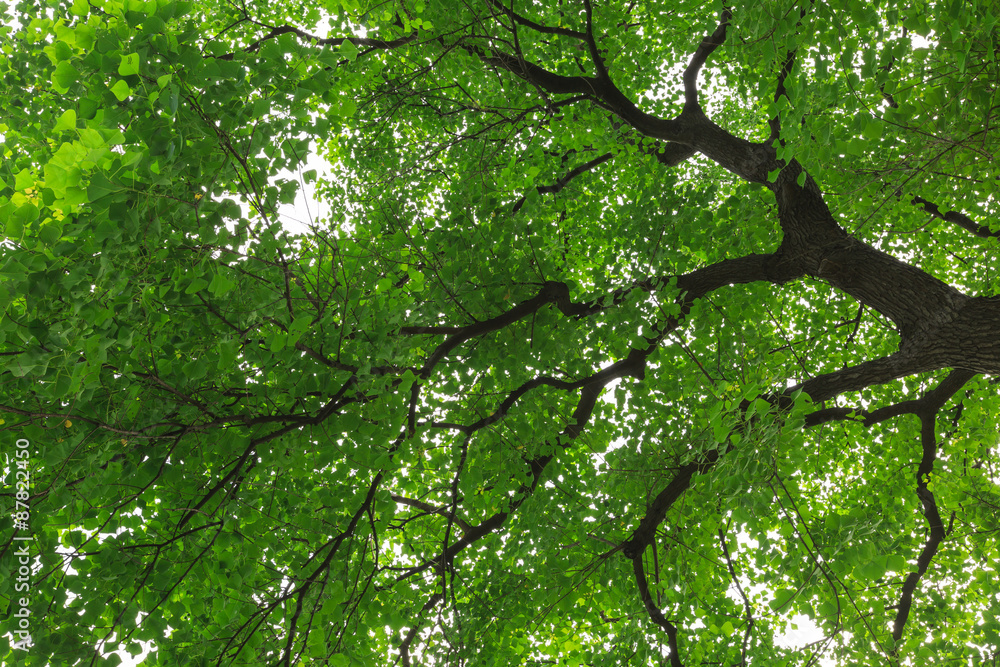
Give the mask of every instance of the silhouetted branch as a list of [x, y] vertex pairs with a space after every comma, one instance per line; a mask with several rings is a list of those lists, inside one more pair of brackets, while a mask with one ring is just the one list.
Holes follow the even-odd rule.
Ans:
[[712, 34], [705, 37], [694, 53], [683, 75], [683, 80], [685, 95], [685, 105], [694, 108], [699, 108], [697, 84], [698, 73], [714, 50], [724, 43], [726, 38], [728, 25], [732, 17], [732, 9], [725, 5], [721, 13], [719, 24]]
[[1000, 230], [993, 232], [989, 226], [977, 224], [969, 217], [957, 211], [952, 210], [942, 214], [939, 209], [938, 206], [920, 197], [915, 197], [911, 203], [918, 205], [922, 205], [923, 210], [935, 217], [942, 220], [953, 223], [982, 238], [996, 237], [1000, 237]]

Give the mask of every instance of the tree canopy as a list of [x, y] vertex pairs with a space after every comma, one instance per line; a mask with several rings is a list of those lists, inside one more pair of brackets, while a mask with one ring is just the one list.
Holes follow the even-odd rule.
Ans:
[[[991, 0], [672, 1], [354, 0], [305, 1], [23, 0], [0, 27], [0, 225], [0, 405], [5, 479], [0, 536], [0, 601], [8, 614], [0, 651], [4, 665], [111, 665], [150, 646], [145, 665], [990, 665], [1000, 656], [1000, 472], [998, 466], [1000, 318], [997, 206], [1000, 10]], [[306, 187], [329, 212], [294, 230], [280, 213]], [[790, 623], [810, 630], [796, 641]]]

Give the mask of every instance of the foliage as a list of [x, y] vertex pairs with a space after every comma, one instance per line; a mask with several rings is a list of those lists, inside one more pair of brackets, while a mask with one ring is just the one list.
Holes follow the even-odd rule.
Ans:
[[[0, 601], [14, 619], [17, 536], [32, 535], [31, 649], [0, 637], [4, 665], [112, 664], [152, 643], [144, 665], [615, 664], [982, 664], [1000, 654], [997, 436], [1000, 309], [997, 293], [998, 9], [986, 0], [739, 2], [523, 3], [439, 0], [208, 3], [177, 0], [24, 0], [2, 29], [0, 318], [5, 507], [15, 507], [15, 440], [31, 442], [30, 527], [0, 518]], [[296, 233], [280, 215], [308, 187], [331, 209]], [[813, 628], [807, 644], [789, 639], [790, 622]], [[320, 177], [308, 155], [324, 157], [332, 174]]]

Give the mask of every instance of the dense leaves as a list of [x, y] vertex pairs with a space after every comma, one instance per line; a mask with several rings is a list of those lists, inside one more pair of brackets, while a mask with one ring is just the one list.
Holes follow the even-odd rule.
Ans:
[[[8, 618], [0, 644], [4, 665], [117, 664], [127, 652], [151, 665], [616, 664], [984, 664], [1000, 656], [998, 432], [1000, 347], [996, 124], [999, 14], [992, 2], [743, 2], [521, 3], [437, 0], [209, 3], [166, 0], [80, 0], [16, 5], [0, 40], [0, 225], [0, 393], [5, 515], [0, 521], [0, 599]], [[28, 591], [15, 587], [24, 543], [32, 549]], [[31, 640], [15, 631], [28, 608]]]

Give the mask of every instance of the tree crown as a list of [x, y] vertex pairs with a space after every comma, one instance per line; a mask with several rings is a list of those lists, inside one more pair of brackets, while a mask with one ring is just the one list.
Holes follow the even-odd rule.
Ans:
[[[11, 515], [1, 519], [2, 604], [32, 614], [0, 641], [0, 655], [29, 664], [112, 664], [152, 643], [144, 664], [672, 664], [940, 664], [997, 658], [997, 436], [1000, 309], [997, 293], [997, 8], [990, 2], [754, 2], [506, 3], [501, 0], [291, 3], [80, 0], [21, 4], [2, 34], [2, 96], [0, 377]], [[325, 207], [296, 232], [282, 215], [302, 191]], [[17, 555], [29, 534], [33, 565], [19, 588]], [[787, 635], [790, 621], [813, 628], [804, 646]]]

